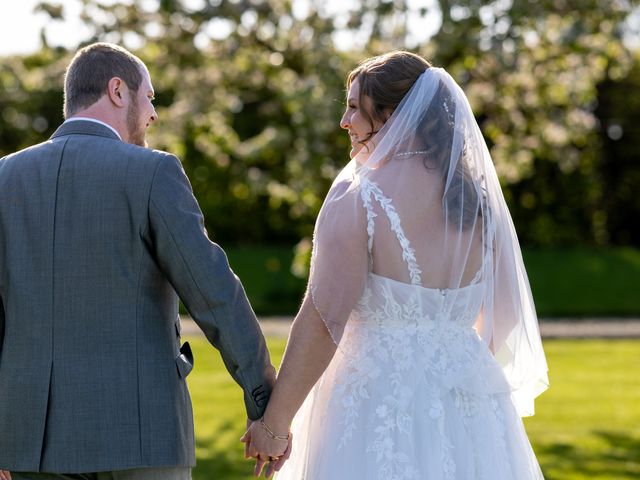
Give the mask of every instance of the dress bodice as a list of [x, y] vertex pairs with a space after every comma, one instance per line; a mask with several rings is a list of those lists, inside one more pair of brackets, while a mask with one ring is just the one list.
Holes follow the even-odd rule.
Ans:
[[[370, 272], [365, 286], [365, 290], [358, 305], [359, 318], [363, 321], [377, 322], [380, 326], [387, 325], [397, 325], [404, 317], [398, 317], [395, 313], [403, 308], [410, 308], [413, 312], [412, 318], [416, 328], [427, 322], [452, 322], [461, 327], [473, 327], [481, 307], [484, 290], [484, 283], [476, 283], [457, 289], [436, 289], [415, 285], [408, 284]], [[379, 315], [371, 317], [370, 311], [377, 311], [386, 312], [386, 315]]]
[[[367, 214], [367, 231], [368, 239], [369, 271], [363, 295], [358, 306], [360, 320], [368, 320], [383, 326], [387, 324], [397, 324], [402, 319], [394, 313], [409, 306], [414, 314], [415, 327], [425, 322], [434, 322], [451, 321], [460, 326], [473, 327], [481, 308], [484, 294], [484, 284], [481, 280], [481, 270], [477, 272], [470, 284], [459, 288], [449, 289], [430, 288], [422, 285], [422, 271], [415, 258], [415, 252], [404, 231], [400, 217], [394, 207], [392, 199], [386, 197], [378, 185], [370, 180], [364, 179], [361, 184], [361, 198]], [[396, 237], [412, 283], [402, 282], [373, 272], [373, 256], [372, 251], [376, 226], [376, 215], [373, 206], [376, 201], [388, 219], [388, 224]], [[372, 319], [366, 312], [377, 311], [387, 312], [389, 315], [374, 315]]]

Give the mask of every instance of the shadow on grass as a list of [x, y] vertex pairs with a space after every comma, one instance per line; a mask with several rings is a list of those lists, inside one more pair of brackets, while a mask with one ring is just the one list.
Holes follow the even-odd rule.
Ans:
[[[192, 473], [193, 480], [243, 480], [251, 478], [254, 463], [243, 458], [242, 444], [234, 439], [239, 439], [243, 432], [238, 429], [238, 423], [227, 419], [208, 438], [198, 438], [196, 442], [199, 450], [208, 452], [204, 457], [198, 454], [197, 464]], [[235, 440], [226, 449], [221, 447], [219, 439], [230, 437]]]
[[217, 452], [213, 457], [205, 458], [198, 458], [196, 467], [193, 471], [193, 480], [244, 480], [250, 478], [253, 470], [253, 463], [243, 459], [242, 457], [234, 454], [228, 455], [221, 452]]
[[544, 456], [546, 460], [542, 467], [546, 480], [564, 480], [569, 475], [579, 474], [585, 477], [590, 477], [623, 480], [640, 479], [640, 436], [619, 432], [599, 430], [592, 432], [593, 436], [605, 442], [606, 446], [596, 451], [564, 443], [558, 443], [547, 445], [539, 445], [536, 450], [540, 456]]

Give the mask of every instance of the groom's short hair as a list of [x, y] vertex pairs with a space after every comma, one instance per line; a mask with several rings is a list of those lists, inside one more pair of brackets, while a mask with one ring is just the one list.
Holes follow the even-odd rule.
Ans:
[[109, 81], [115, 77], [121, 78], [132, 91], [137, 92], [142, 81], [142, 72], [145, 67], [143, 62], [137, 57], [125, 49], [115, 44], [100, 42], [86, 46], [78, 51], [67, 68], [65, 75], [64, 96], [64, 117], [68, 118], [78, 111], [88, 107], [100, 99], [107, 91]]

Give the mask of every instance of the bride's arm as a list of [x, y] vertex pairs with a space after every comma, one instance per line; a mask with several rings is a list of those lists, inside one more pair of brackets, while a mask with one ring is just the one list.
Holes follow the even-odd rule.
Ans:
[[[252, 424], [243, 440], [248, 442], [245, 455], [257, 458], [256, 475], [258, 476], [264, 461], [282, 456], [287, 457], [287, 440], [273, 438], [272, 434], [285, 438], [288, 433], [292, 420], [312, 388], [329, 365], [337, 349], [334, 339], [315, 306], [310, 293], [308, 291], [301, 307], [294, 319], [278, 376], [262, 421], [257, 421]], [[354, 298], [345, 312], [347, 316], [359, 298]], [[284, 462], [278, 462], [277, 470]]]
[[280, 459], [268, 466], [266, 475], [268, 479], [273, 472], [281, 468], [291, 452], [291, 441], [273, 438], [272, 434], [284, 437], [289, 434], [289, 429], [293, 418], [312, 388], [329, 365], [336, 351], [337, 347], [327, 327], [315, 307], [309, 293], [307, 293], [299, 312], [293, 322], [280, 370], [263, 419], [252, 424], [242, 440], [248, 442], [245, 452], [246, 456], [257, 458], [255, 475], [259, 476], [265, 463], [272, 459]]
[[337, 348], [328, 330], [319, 314], [315, 308], [309, 294], [307, 294], [300, 310], [293, 323], [277, 381], [266, 411], [264, 417], [264, 422], [275, 432], [288, 432], [291, 421], [313, 386], [328, 366]]
[[265, 463], [272, 458], [283, 458], [269, 465], [266, 475], [268, 479], [273, 472], [281, 468], [291, 452], [291, 438], [287, 441], [273, 438], [269, 432], [283, 437], [289, 434], [289, 428], [293, 418], [313, 386], [328, 366], [337, 348], [327, 328], [314, 306], [309, 294], [307, 294], [292, 326], [278, 377], [263, 419], [264, 425], [257, 421], [251, 425], [243, 440], [248, 442], [245, 451], [246, 456], [258, 458], [254, 474], [259, 476]]
[[353, 221], [348, 227], [340, 219], [328, 230], [330, 234], [321, 231], [316, 235], [317, 249], [308, 289], [301, 307], [293, 322], [280, 370], [262, 422], [254, 422], [244, 440], [251, 439], [246, 453], [259, 459], [257, 472], [261, 469], [260, 461], [283, 455], [287, 446], [286, 440], [274, 438], [270, 432], [285, 439], [293, 418], [312, 388], [329, 365], [336, 351], [342, 332], [353, 309], [362, 295], [366, 278], [368, 263], [366, 236], [356, 229], [359, 225]]
[[362, 295], [369, 265], [367, 243], [367, 219], [357, 191], [346, 191], [347, 185], [338, 185], [333, 187], [319, 215], [314, 238], [314, 250], [309, 285], [302, 305], [294, 320], [277, 380], [262, 421], [252, 425], [244, 441], [249, 440], [248, 455], [264, 460], [282, 455], [287, 445], [286, 436], [293, 418], [314, 385], [326, 369], [335, 353], [343, 330], [353, 309]]

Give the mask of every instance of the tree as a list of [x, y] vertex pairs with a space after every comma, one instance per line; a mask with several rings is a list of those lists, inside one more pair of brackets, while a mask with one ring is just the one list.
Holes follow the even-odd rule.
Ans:
[[[417, 8], [406, 0], [365, 0], [336, 17], [322, 1], [294, 2], [287, 0], [228, 0], [189, 2], [162, 0], [155, 5], [136, 0], [129, 4], [104, 5], [96, 0], [83, 0], [83, 18], [95, 34], [90, 40], [118, 41], [136, 52], [149, 65], [156, 90], [160, 120], [150, 132], [150, 144], [180, 155], [205, 214], [208, 230], [217, 239], [239, 242], [294, 242], [309, 236], [323, 197], [337, 171], [348, 161], [348, 140], [337, 124], [342, 113], [345, 74], [363, 58], [397, 48], [412, 48], [451, 72], [467, 93], [490, 148], [523, 244], [534, 246], [623, 243], [637, 243], [638, 235], [624, 232], [630, 217], [640, 215], [640, 208], [624, 194], [611, 201], [611, 189], [634, 168], [631, 160], [613, 165], [622, 143], [611, 144], [611, 119], [628, 113], [626, 96], [616, 92], [619, 87], [637, 88], [637, 59], [622, 41], [626, 19], [637, 9], [636, 2], [593, 0], [495, 0], [491, 2], [440, 0], [427, 8]], [[0, 72], [1, 137], [3, 154], [32, 143], [47, 134], [61, 121], [62, 72], [71, 54], [45, 45], [38, 54], [4, 60]], [[431, 39], [416, 40], [415, 24], [420, 21], [434, 33]], [[633, 159], [637, 146], [624, 142], [626, 158]], [[55, 18], [65, 15], [63, 10], [42, 6]], [[346, 38], [354, 48], [344, 50]]]
[[[474, 0], [438, 0], [436, 8], [442, 23], [430, 42], [415, 47], [437, 65], [445, 67], [466, 91], [489, 146], [521, 238], [525, 244], [541, 246], [588, 244], [607, 245], [613, 238], [618, 243], [624, 238], [610, 231], [620, 227], [609, 222], [617, 216], [609, 212], [607, 173], [603, 167], [602, 144], [607, 138], [600, 129], [597, 108], [600, 85], [618, 82], [626, 77], [635, 61], [632, 53], [623, 43], [625, 20], [637, 10], [637, 2], [598, 0], [579, 1], [561, 0], [495, 0], [487, 3]], [[410, 2], [398, 0], [393, 2], [363, 2], [353, 16], [361, 20], [352, 22], [354, 31], [372, 31], [367, 44], [368, 49], [385, 50], [399, 41], [410, 42], [408, 23], [411, 17]], [[617, 214], [626, 209], [618, 205]], [[429, 13], [413, 11], [413, 15]]]

